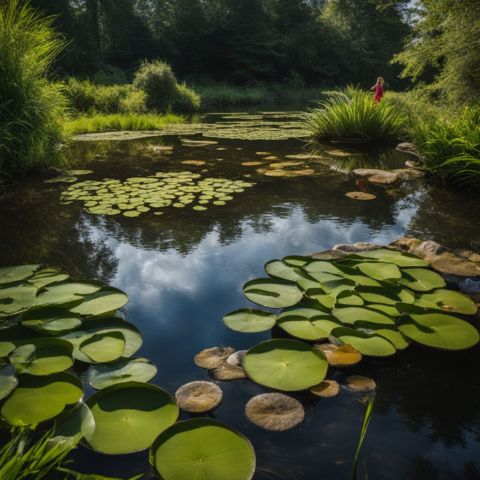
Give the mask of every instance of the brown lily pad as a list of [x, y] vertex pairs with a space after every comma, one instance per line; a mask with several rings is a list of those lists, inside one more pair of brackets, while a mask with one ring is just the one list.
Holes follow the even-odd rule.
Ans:
[[316, 386], [311, 388], [310, 392], [315, 395], [324, 398], [330, 398], [334, 397], [338, 395], [340, 391], [340, 387], [337, 381], [331, 380], [325, 380]]
[[213, 369], [209, 370], [210, 375], [216, 380], [223, 381], [238, 380], [248, 378], [242, 366], [238, 365], [236, 366], [230, 364], [226, 361], [218, 367]]
[[243, 166], [257, 166], [262, 165], [263, 162], [260, 162], [253, 161], [249, 162], [244, 162], [240, 164]]
[[346, 377], [347, 387], [349, 390], [354, 392], [365, 393], [373, 391], [376, 389], [376, 384], [374, 380], [368, 377], [363, 376], [359, 375], [352, 376]]
[[364, 201], [373, 200], [377, 198], [375, 195], [370, 193], [358, 191], [353, 191], [355, 192], [349, 192], [344, 195], [348, 197], [355, 200], [360, 200]]
[[209, 369], [213, 369], [221, 366], [231, 354], [235, 352], [235, 349], [232, 347], [213, 347], [211, 348], [205, 349], [195, 355], [194, 360], [196, 365], [202, 368]]
[[204, 413], [215, 409], [221, 402], [223, 397], [223, 393], [220, 387], [211, 382], [199, 381], [193, 381], [182, 386], [176, 391], [175, 396], [178, 406], [183, 410], [190, 413]]
[[181, 163], [186, 165], [201, 166], [205, 165], [206, 163], [205, 161], [195, 160], [184, 160], [186, 161], [182, 161]]

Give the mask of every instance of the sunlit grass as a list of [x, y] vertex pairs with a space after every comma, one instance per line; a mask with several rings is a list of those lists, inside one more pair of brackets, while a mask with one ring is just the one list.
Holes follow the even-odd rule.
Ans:
[[132, 131], [145, 130], [159, 130], [164, 128], [171, 124], [176, 124], [185, 122], [184, 117], [172, 114], [161, 115], [151, 114], [111, 114], [109, 115], [96, 114], [89, 116], [82, 116], [67, 120], [64, 125], [65, 131], [68, 135], [72, 135], [84, 133], [92, 133], [110, 131], [128, 130]]

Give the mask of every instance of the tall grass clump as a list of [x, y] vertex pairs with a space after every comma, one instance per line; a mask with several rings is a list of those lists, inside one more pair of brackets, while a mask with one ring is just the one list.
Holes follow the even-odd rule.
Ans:
[[58, 160], [58, 145], [62, 138], [62, 129], [59, 120], [66, 104], [58, 86], [49, 83], [46, 76], [50, 66], [63, 47], [63, 42], [60, 36], [53, 30], [53, 18], [43, 16], [21, 0], [0, 0], [0, 172], [4, 175], [18, 174], [34, 166], [52, 164]]
[[306, 116], [306, 123], [313, 140], [324, 141], [336, 140], [341, 141], [366, 141], [374, 143], [389, 143], [399, 140], [405, 133], [406, 119], [400, 110], [396, 109], [385, 100], [376, 105], [371, 94], [356, 88], [349, 87], [343, 90], [328, 93], [326, 99], [320, 102], [319, 108], [314, 109]]
[[480, 188], [480, 106], [473, 106], [465, 108], [454, 115], [429, 116], [412, 124], [412, 138], [419, 152], [423, 157], [425, 166], [432, 174], [442, 179], [446, 182], [469, 188]]
[[164, 62], [158, 60], [151, 62], [144, 62], [136, 72], [133, 83], [134, 88], [142, 90], [146, 93], [146, 101], [148, 109], [160, 112], [166, 112], [170, 110], [174, 110], [186, 112], [192, 112], [197, 111], [200, 107], [200, 97], [185, 85], [178, 83], [170, 65]]

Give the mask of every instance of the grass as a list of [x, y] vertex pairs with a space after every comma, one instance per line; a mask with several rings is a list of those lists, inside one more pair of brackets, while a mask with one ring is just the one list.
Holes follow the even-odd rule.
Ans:
[[0, 16], [0, 174], [7, 176], [19, 174], [40, 165], [55, 164], [59, 158], [57, 146], [62, 139], [62, 130], [60, 122], [65, 106], [65, 101], [57, 85], [52, 85], [46, 78], [48, 71], [54, 60], [63, 48], [63, 41], [52, 28], [53, 22], [52, 17], [45, 17], [30, 7], [28, 3], [21, 0], [6, 0], [1, 3]]
[[161, 115], [151, 114], [106, 114], [98, 114], [81, 116], [66, 120], [64, 125], [65, 131], [68, 135], [72, 135], [84, 133], [91, 133], [120, 130], [160, 130], [173, 123], [182, 123], [186, 120], [180, 116], [172, 114]]
[[321, 88], [308, 88], [301, 86], [284, 85], [280, 84], [268, 85], [260, 85], [241, 87], [228, 84], [219, 83], [213, 84], [196, 85], [195, 90], [200, 94], [202, 101], [202, 105], [204, 109], [234, 106], [256, 106], [272, 104], [289, 104], [302, 103], [313, 101], [319, 97], [321, 92]]
[[361, 141], [373, 143], [391, 143], [397, 141], [405, 135], [406, 127], [406, 118], [402, 112], [384, 100], [376, 105], [371, 94], [356, 88], [349, 87], [343, 90], [328, 93], [326, 100], [321, 101], [319, 108], [314, 109], [307, 115], [306, 122], [308, 128], [314, 141]]
[[366, 437], [373, 412], [373, 410], [375, 399], [375, 393], [370, 398], [365, 414], [363, 423], [353, 462], [352, 475], [352, 479], [355, 480], [357, 479], [357, 466], [361, 450], [364, 443]]

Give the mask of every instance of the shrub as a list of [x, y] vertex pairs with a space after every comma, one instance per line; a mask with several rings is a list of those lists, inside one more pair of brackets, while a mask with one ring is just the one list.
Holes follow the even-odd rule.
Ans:
[[152, 110], [156, 110], [160, 112], [164, 112], [172, 108], [177, 95], [177, 82], [174, 74], [171, 68], [167, 63], [158, 61], [152, 62], [144, 62], [135, 74], [133, 85], [136, 89], [140, 89], [146, 92], [147, 100], [147, 107]]
[[201, 106], [201, 98], [196, 92], [191, 89], [185, 84], [177, 84], [176, 89], [176, 94], [175, 99], [173, 105], [173, 110], [177, 112], [183, 112], [188, 113], [195, 112], [199, 110]]
[[94, 74], [92, 79], [95, 84], [107, 85], [128, 84], [128, 79], [127, 75], [124, 70], [112, 65], [107, 65], [103, 66], [101, 70], [100, 70]]
[[418, 150], [424, 159], [425, 166], [432, 174], [439, 177], [448, 182], [469, 187], [480, 187], [480, 106], [467, 107], [457, 113], [439, 116], [428, 116], [415, 122], [412, 127], [412, 134], [413, 140]]
[[350, 87], [344, 90], [328, 93], [326, 100], [320, 102], [320, 108], [314, 109], [307, 115], [306, 124], [314, 140], [367, 141], [381, 143], [393, 142], [401, 138], [405, 131], [406, 119], [402, 112], [385, 101], [375, 104], [372, 95], [367, 92]]
[[51, 164], [59, 160], [57, 144], [62, 140], [62, 131], [59, 119], [65, 107], [65, 102], [58, 85], [50, 84], [45, 77], [50, 66], [63, 47], [63, 42], [52, 28], [53, 18], [43, 16], [21, 0], [2, 0], [0, 6], [0, 172], [7, 174], [19, 173], [33, 166]]
[[93, 113], [97, 112], [104, 113], [135, 112], [140, 113], [146, 111], [145, 96], [144, 92], [135, 90], [129, 85], [97, 85], [87, 80], [80, 80], [73, 78], [69, 78], [66, 83], [64, 89], [65, 94], [71, 106], [76, 112], [89, 113]]

